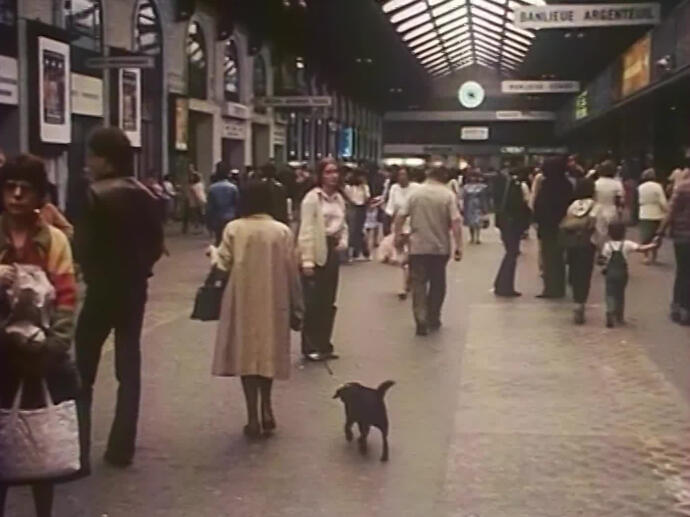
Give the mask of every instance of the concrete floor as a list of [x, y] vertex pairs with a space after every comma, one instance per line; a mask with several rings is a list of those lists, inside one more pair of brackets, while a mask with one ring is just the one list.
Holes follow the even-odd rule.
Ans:
[[[248, 444], [240, 432], [246, 419], [239, 380], [213, 378], [209, 374], [215, 326], [189, 320], [194, 293], [206, 270], [202, 238], [171, 238], [172, 257], [160, 262], [152, 286], [144, 339], [144, 390], [138, 454], [134, 466], [125, 471], [108, 468], [100, 460], [112, 415], [115, 388], [111, 347], [102, 362], [95, 400], [94, 473], [89, 479], [58, 487], [56, 517], [320, 516], [339, 517], [379, 516], [416, 517], [690, 516], [690, 330], [669, 323], [666, 315], [672, 275], [669, 249], [663, 251], [664, 266], [645, 267], [634, 256], [628, 293], [628, 326], [612, 330], [604, 329], [601, 275], [596, 274], [587, 326], [573, 327], [570, 304], [534, 299], [539, 290], [534, 239], [525, 242], [517, 286], [526, 295], [516, 300], [496, 300], [489, 290], [502, 252], [494, 230], [489, 230], [481, 246], [467, 246], [465, 261], [449, 266], [449, 289], [442, 332], [427, 338], [415, 338], [409, 303], [397, 301], [398, 269], [374, 263], [358, 263], [343, 268], [335, 342], [342, 359], [331, 363], [332, 375], [323, 364], [301, 364], [297, 336], [293, 342], [294, 370], [290, 381], [276, 384], [275, 402], [279, 431], [269, 440]], [[363, 458], [343, 439], [343, 405], [331, 398], [339, 384], [353, 379], [374, 386], [388, 378], [397, 382], [387, 396], [391, 424], [391, 462], [379, 463], [380, 437], [375, 430], [370, 437], [370, 456]], [[8, 516], [33, 516], [28, 489], [18, 487], [10, 492]]]

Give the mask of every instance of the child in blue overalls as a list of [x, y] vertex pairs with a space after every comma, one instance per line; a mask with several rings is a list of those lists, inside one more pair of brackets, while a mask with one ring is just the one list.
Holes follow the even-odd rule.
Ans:
[[622, 222], [612, 221], [608, 226], [609, 241], [605, 243], [602, 249], [602, 256], [605, 261], [606, 311], [606, 326], [610, 328], [614, 327], [615, 323], [624, 324], [625, 292], [628, 281], [628, 268], [627, 259], [630, 252], [636, 252], [643, 253], [657, 248], [658, 244], [654, 242], [646, 245], [641, 245], [635, 242], [625, 239], [626, 227]]

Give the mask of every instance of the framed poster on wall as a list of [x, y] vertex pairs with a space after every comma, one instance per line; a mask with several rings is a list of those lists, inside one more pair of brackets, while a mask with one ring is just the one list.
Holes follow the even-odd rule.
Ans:
[[39, 96], [39, 116], [40, 138], [42, 142], [49, 143], [68, 144], [71, 140], [71, 120], [70, 99], [71, 95], [70, 80], [70, 54], [69, 45], [44, 37], [38, 37], [38, 62], [40, 91]]
[[139, 69], [119, 69], [119, 121], [120, 127], [127, 135], [133, 147], [141, 147], [141, 73]]
[[176, 97], [174, 105], [174, 118], [175, 124], [174, 128], [175, 144], [175, 150], [180, 151], [188, 151], [188, 120], [189, 108], [188, 99], [183, 97]]

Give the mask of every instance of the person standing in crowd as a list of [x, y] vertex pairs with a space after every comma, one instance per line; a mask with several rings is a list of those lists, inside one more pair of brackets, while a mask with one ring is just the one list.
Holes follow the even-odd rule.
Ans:
[[[638, 187], [639, 213], [640, 239], [642, 244], [647, 244], [651, 243], [657, 232], [662, 220], [664, 219], [668, 210], [668, 204], [666, 196], [662, 187], [656, 180], [656, 172], [651, 168], [644, 171], [642, 175], [642, 184]], [[644, 263], [648, 265], [656, 262], [657, 258], [658, 249], [654, 248], [653, 250], [645, 254]]]
[[496, 180], [494, 190], [494, 204], [496, 208], [496, 225], [500, 231], [505, 250], [505, 254], [494, 282], [494, 295], [501, 297], [518, 297], [522, 294], [515, 289], [515, 281], [517, 262], [520, 251], [520, 244], [523, 233], [529, 226], [531, 215], [522, 185], [517, 173], [513, 174], [503, 171]]
[[367, 206], [371, 198], [370, 189], [363, 171], [359, 170], [355, 170], [351, 175], [349, 180], [344, 189], [345, 194], [349, 203], [348, 208], [348, 224], [350, 233], [349, 240], [350, 248], [349, 259], [356, 259], [363, 255], [368, 258], [370, 250], [366, 249], [364, 238], [364, 227], [366, 220]]
[[304, 198], [309, 191], [316, 185], [309, 169], [303, 166], [297, 168], [296, 174], [295, 187], [292, 208], [293, 215], [291, 220], [293, 232], [297, 234], [299, 230], [301, 214], [301, 205]]
[[231, 221], [237, 218], [239, 210], [239, 189], [229, 180], [229, 169], [223, 162], [219, 162], [216, 169], [215, 182], [209, 187], [207, 206], [207, 224], [215, 239], [215, 246], [219, 245], [221, 240], [224, 228]]
[[338, 358], [331, 340], [335, 321], [336, 311], [335, 303], [337, 295], [339, 275], [339, 253], [348, 249], [348, 227], [346, 219], [346, 201], [339, 191], [340, 181], [340, 173], [337, 163], [330, 157], [319, 162], [317, 169], [317, 186], [304, 197], [301, 208], [301, 223], [298, 238], [298, 246], [301, 256], [304, 294], [305, 298], [305, 315], [302, 333], [302, 353], [307, 360], [317, 361]]
[[183, 218], [183, 224], [182, 233], [186, 235], [190, 221], [196, 230], [203, 224], [206, 202], [206, 195], [201, 175], [196, 170], [194, 165], [190, 164], [189, 169], [188, 182], [185, 199], [186, 203]]
[[[387, 215], [393, 220], [400, 214], [407, 212], [409, 197], [412, 191], [420, 185], [415, 182], [411, 182], [408, 172], [406, 168], [400, 168], [397, 173], [396, 182], [391, 186], [389, 196], [388, 202], [385, 209]], [[409, 238], [411, 229], [409, 219], [405, 221], [401, 231], [401, 244], [400, 248], [401, 264], [403, 276], [402, 288], [398, 295], [401, 300], [406, 299], [410, 290], [409, 271]]]
[[549, 158], [544, 163], [543, 169], [544, 179], [541, 184], [535, 203], [535, 220], [538, 225], [538, 238], [540, 239], [543, 258], [543, 275], [544, 289], [538, 298], [563, 298], [565, 294], [565, 274], [564, 251], [559, 240], [559, 226], [571, 203], [573, 194], [573, 188], [570, 182], [566, 177], [562, 158]]
[[[290, 328], [296, 331], [300, 330], [304, 312], [302, 292], [293, 236], [289, 228], [271, 217], [272, 195], [268, 182], [252, 180], [242, 190], [242, 217], [229, 223], [224, 229], [217, 257], [217, 267], [230, 276], [223, 298], [216, 340], [212, 371], [214, 376], [240, 376], [245, 397], [248, 421], [243, 431], [248, 438], [255, 438], [270, 433], [277, 427], [271, 403], [272, 379], [288, 379], [290, 371]], [[260, 394], [261, 403], [260, 418], [258, 404]]]
[[567, 172], [567, 176], [574, 188], [578, 179], [584, 178], [585, 174], [585, 170], [578, 162], [579, 157], [575, 154], [573, 154], [568, 156], [566, 166]]
[[470, 234], [470, 244], [481, 244], [480, 235], [482, 227], [488, 220], [489, 206], [487, 192], [487, 185], [482, 182], [481, 174], [478, 169], [474, 169], [468, 174], [466, 183], [462, 189], [463, 193], [463, 202], [464, 224], [469, 228]]
[[[50, 327], [45, 330], [45, 341], [28, 340], [15, 333], [8, 332], [4, 325], [0, 330], [0, 409], [9, 410], [19, 389], [23, 387], [22, 408], [27, 410], [43, 408], [46, 403], [43, 390], [44, 382], [54, 404], [75, 399], [79, 390], [78, 374], [70, 357], [77, 289], [70, 246], [64, 233], [46, 223], [37, 213], [47, 195], [48, 182], [44, 164], [38, 157], [21, 155], [6, 163], [0, 169], [0, 183], [5, 211], [0, 217], [0, 290], [2, 321], [6, 321], [9, 315], [8, 311], [9, 291], [16, 280], [16, 264], [26, 264], [41, 267], [55, 290], [55, 299], [50, 320]], [[64, 479], [16, 480], [32, 486], [37, 517], [51, 517], [55, 483]], [[4, 510], [8, 484], [0, 481], [0, 515], [4, 515]], [[27, 425], [20, 420], [13, 425]], [[35, 451], [39, 454], [49, 451]], [[68, 445], [60, 442], [61, 447]]]
[[177, 189], [173, 181], [172, 175], [168, 174], [163, 177], [162, 186], [167, 196], [166, 211], [166, 219], [175, 219], [177, 216], [177, 208], [178, 196]]
[[61, 230], [70, 241], [73, 239], [74, 233], [74, 228], [73, 226], [62, 213], [50, 200], [50, 196], [47, 195], [44, 200], [44, 204], [40, 209], [40, 214], [44, 221], [44, 222]]
[[681, 181], [686, 178], [690, 178], [690, 167], [678, 167], [672, 171], [668, 178], [668, 184], [667, 182], [666, 192], [668, 197], [672, 196], [675, 185]]
[[451, 252], [451, 230], [456, 242], [455, 260], [460, 261], [462, 257], [463, 240], [462, 235], [462, 221], [455, 196], [445, 185], [446, 179], [444, 171], [438, 167], [428, 170], [426, 182], [410, 193], [406, 210], [401, 210], [395, 221], [395, 241], [398, 248], [404, 246], [403, 229], [408, 216], [410, 220], [409, 253], [410, 277], [413, 300], [413, 312], [416, 324], [416, 335], [426, 336], [430, 330], [435, 331], [441, 328], [441, 311], [446, 293], [446, 268]]
[[89, 466], [92, 397], [102, 346], [112, 329], [115, 334], [115, 370], [119, 383], [115, 415], [104, 459], [112, 465], [122, 467], [130, 465], [134, 456], [140, 397], [141, 371], [140, 339], [147, 295], [147, 285], [153, 267], [163, 253], [163, 229], [155, 200], [148, 190], [133, 177], [133, 155], [129, 139], [118, 127], [97, 129], [91, 136], [88, 144], [87, 165], [93, 180], [88, 193], [88, 206], [75, 234], [75, 249], [77, 261], [81, 265], [87, 287], [85, 300], [77, 325], [75, 340], [77, 363], [84, 387], [79, 402], [83, 464]]
[[620, 180], [615, 178], [616, 170], [616, 166], [612, 160], [606, 160], [600, 166], [598, 171], [599, 177], [595, 183], [595, 194], [594, 198], [600, 207], [597, 227], [596, 240], [599, 251], [608, 239], [608, 226], [611, 221], [621, 218], [621, 212], [625, 193], [623, 186]]
[[570, 282], [575, 303], [574, 320], [575, 324], [585, 324], [585, 306], [589, 295], [596, 251], [594, 236], [597, 218], [598, 206], [594, 200], [594, 185], [592, 181], [581, 177], [576, 183], [574, 194], [575, 200], [569, 207], [565, 217], [560, 225], [561, 240], [567, 256]]
[[[666, 230], [670, 226], [670, 235], [673, 240], [676, 260], [676, 269], [673, 294], [673, 300], [671, 306], [671, 319], [675, 322], [685, 325], [690, 325], [690, 174], [684, 178], [677, 180], [670, 203], [668, 214], [660, 226], [657, 233], [657, 242], [659, 243]], [[690, 169], [690, 159], [686, 165]]]
[[261, 172], [260, 176], [262, 180], [268, 183], [271, 193], [272, 202], [270, 215], [276, 220], [286, 225], [289, 225], [288, 207], [287, 198], [287, 191], [284, 185], [276, 179], [276, 167], [274, 163], [270, 162], [261, 167]]

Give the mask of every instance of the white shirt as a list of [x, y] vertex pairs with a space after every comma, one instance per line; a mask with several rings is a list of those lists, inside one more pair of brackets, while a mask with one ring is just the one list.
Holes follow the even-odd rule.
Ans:
[[666, 196], [661, 185], [654, 181], [647, 181], [638, 187], [639, 199], [639, 220], [663, 220], [668, 210], [668, 204]]
[[624, 197], [624, 189], [621, 181], [613, 178], [605, 177], [600, 177], [595, 183], [595, 194], [594, 198], [604, 210], [609, 210], [616, 207], [616, 198], [623, 199]]
[[321, 208], [324, 220], [326, 235], [330, 237], [338, 235], [342, 230], [344, 226], [346, 217], [342, 199], [338, 191], [329, 197], [321, 188], [317, 190], [321, 204]]
[[368, 184], [363, 184], [359, 185], [345, 185], [345, 192], [351, 203], [357, 206], [363, 206], [369, 201], [370, 197], [370, 192]]
[[[385, 209], [386, 212], [389, 216], [394, 217], [401, 213], [407, 213], [408, 202], [411, 192], [419, 186], [419, 183], [410, 182], [406, 188], [397, 183], [393, 185], [390, 190], [388, 202]], [[409, 217], [405, 222], [402, 229], [403, 233], [408, 234], [410, 233], [410, 228]]]
[[610, 241], [605, 244], [602, 250], [602, 256], [606, 259], [607, 263], [610, 259], [614, 251], [622, 251], [623, 257], [627, 260], [630, 253], [637, 251], [640, 247], [640, 245], [632, 241], [626, 240], [624, 241]]

